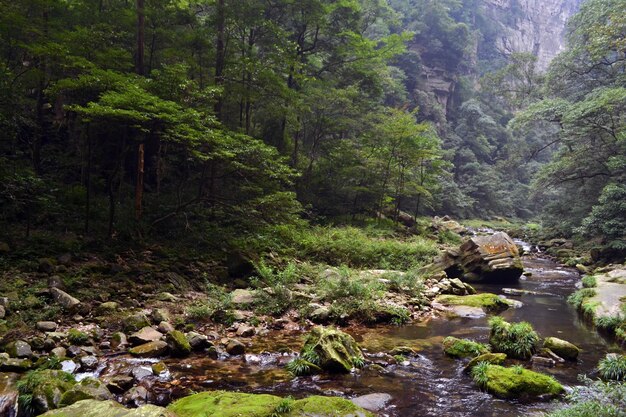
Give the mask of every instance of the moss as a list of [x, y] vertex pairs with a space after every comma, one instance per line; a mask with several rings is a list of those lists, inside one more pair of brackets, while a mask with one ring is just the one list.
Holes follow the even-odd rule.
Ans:
[[593, 297], [597, 294], [595, 289], [590, 288], [584, 288], [575, 292], [568, 297], [568, 302], [574, 306], [574, 307], [580, 311], [584, 302], [589, 298]]
[[503, 364], [507, 357], [507, 355], [503, 353], [485, 353], [474, 358], [468, 363], [464, 370], [466, 372], [472, 371], [472, 368], [482, 362], [488, 364], [499, 365]]
[[177, 330], [173, 330], [167, 334], [167, 340], [169, 344], [171, 351], [172, 355], [181, 357], [182, 356], [186, 356], [190, 354], [192, 350], [190, 344], [185, 335], [181, 332]]
[[313, 329], [309, 334], [301, 351], [301, 357], [325, 370], [332, 372], [349, 373], [356, 363], [364, 360], [363, 355], [355, 340], [349, 335], [337, 329], [326, 328], [321, 326]]
[[597, 280], [595, 276], [584, 276], [582, 279], [582, 284], [584, 288], [592, 288], [597, 287]]
[[564, 392], [563, 386], [557, 381], [553, 377], [525, 369], [519, 366], [506, 368], [499, 365], [484, 364], [486, 365], [476, 366], [472, 372], [475, 381], [483, 388], [495, 396], [502, 398], [509, 398], [532, 397], [543, 395], [557, 395]]
[[75, 381], [72, 375], [62, 371], [54, 370], [37, 370], [28, 373], [18, 381], [17, 385], [20, 407], [27, 412], [30, 411], [35, 415], [40, 414], [50, 409], [58, 408], [61, 396], [75, 385]]
[[578, 347], [567, 341], [553, 337], [549, 337], [544, 340], [543, 347], [549, 349], [559, 356], [565, 359], [572, 360], [576, 360], [580, 351]]
[[490, 330], [490, 337], [489, 341], [494, 352], [505, 353], [510, 357], [520, 359], [529, 359], [535, 351], [535, 344], [539, 341], [539, 337], [530, 324], [526, 322], [512, 323], [505, 322], [501, 317], [494, 317], [489, 320]]
[[481, 293], [483, 294], [478, 294], [462, 296], [452, 295], [442, 295], [437, 297], [435, 301], [444, 305], [463, 305], [473, 307], [480, 307], [489, 312], [496, 312], [505, 310], [510, 307], [510, 303], [505, 299], [491, 293]]
[[446, 337], [443, 342], [444, 351], [446, 355], [457, 358], [475, 357], [489, 352], [490, 349], [487, 345], [479, 343], [466, 339], [460, 339], [453, 337]]
[[100, 380], [93, 378], [85, 378], [63, 394], [60, 401], [59, 406], [64, 407], [75, 403], [82, 400], [92, 399], [97, 400], [110, 400], [114, 398], [106, 387]]
[[89, 335], [83, 332], [76, 329], [70, 329], [68, 332], [68, 341], [73, 344], [78, 345], [82, 345], [86, 343], [89, 339]]
[[164, 355], [168, 349], [168, 344], [162, 341], [154, 341], [156, 342], [151, 342], [134, 347], [129, 350], [130, 354], [137, 357], [156, 357]]
[[82, 400], [70, 406], [57, 410], [50, 411], [42, 416], [48, 417], [177, 417], [173, 413], [168, 411], [163, 408], [152, 405], [145, 405], [137, 409], [126, 409], [121, 405], [114, 401]]
[[358, 407], [348, 400], [340, 398], [315, 396], [300, 400], [289, 402], [289, 412], [284, 406], [285, 400], [276, 396], [265, 394], [251, 394], [232, 392], [215, 391], [196, 394], [179, 400], [169, 406], [168, 410], [172, 411], [179, 417], [238, 417], [242, 416], [251, 417], [269, 417], [280, 414], [285, 416], [298, 417], [312, 416], [321, 417], [345, 417], [350, 416], [371, 417], [371, 414]]

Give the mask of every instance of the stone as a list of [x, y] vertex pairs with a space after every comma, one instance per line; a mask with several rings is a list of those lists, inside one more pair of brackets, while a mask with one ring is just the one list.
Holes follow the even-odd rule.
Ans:
[[443, 295], [436, 297], [435, 302], [446, 306], [464, 306], [481, 308], [487, 312], [497, 313], [506, 310], [511, 306], [511, 302], [505, 298], [491, 293], [483, 293], [479, 294], [461, 296], [455, 295]]
[[104, 383], [95, 378], [85, 378], [64, 393], [62, 394], [59, 406], [64, 407], [71, 405], [79, 401], [86, 400], [112, 400], [113, 396]]
[[67, 348], [67, 356], [73, 358], [78, 356], [82, 354], [82, 350], [81, 347], [73, 345]]
[[503, 364], [507, 357], [507, 355], [503, 353], [485, 353], [471, 359], [464, 369], [465, 372], [470, 372], [474, 366], [481, 362], [485, 362], [490, 364], [499, 365]]
[[556, 363], [553, 359], [541, 356], [535, 355], [531, 357], [531, 363], [533, 367], [553, 367], [557, 364]]
[[590, 273], [590, 272], [589, 268], [582, 264], [576, 264], [576, 268], [581, 274], [585, 275], [589, 275]]
[[72, 260], [72, 255], [69, 253], [65, 253], [57, 257], [58, 263], [63, 265], [68, 266], [71, 264]]
[[153, 405], [144, 405], [136, 409], [127, 409], [118, 403], [114, 401], [82, 400], [61, 409], [49, 411], [41, 417], [51, 417], [177, 417], [175, 414], [161, 407]]
[[65, 290], [65, 285], [63, 279], [58, 275], [53, 275], [48, 278], [47, 284], [48, 283], [48, 288], [57, 288], [63, 290]]
[[148, 401], [149, 394], [146, 388], [142, 386], [137, 386], [132, 388], [124, 394], [122, 401], [124, 404], [131, 405], [135, 407], [141, 406], [147, 403]]
[[161, 308], [157, 308], [159, 309], [153, 309], [151, 313], [151, 316], [154, 323], [166, 322], [170, 322], [171, 320], [170, 314], [169, 314], [168, 310]]
[[376, 412], [380, 411], [385, 408], [385, 407], [390, 400], [391, 402], [392, 396], [385, 393], [375, 393], [353, 398], [351, 401], [357, 406], [369, 411]]
[[255, 335], [256, 331], [255, 327], [244, 325], [240, 325], [237, 330], [236, 332], [237, 336], [242, 337], [250, 337]]
[[145, 379], [154, 375], [151, 367], [145, 366], [138, 366], [134, 368], [133, 368], [131, 372], [131, 373], [133, 377], [136, 382], [140, 382]]
[[72, 360], [66, 360], [61, 362], [61, 370], [63, 371], [71, 374], [75, 373], [78, 369], [78, 364], [77, 364]]
[[207, 336], [200, 334], [196, 332], [190, 332], [185, 335], [193, 351], [199, 351], [207, 348], [213, 345], [209, 340]]
[[337, 329], [327, 328], [320, 326], [311, 330], [307, 337], [301, 352], [313, 352], [318, 359], [315, 364], [324, 370], [331, 372], [344, 373], [349, 373], [355, 366], [355, 364], [362, 363], [364, 359], [362, 352], [354, 339], [348, 334]]
[[156, 296], [157, 300], [167, 302], [176, 302], [178, 301], [178, 297], [168, 292], [161, 292]]
[[161, 377], [166, 376], [169, 371], [165, 363], [161, 362], [152, 365], [151, 369], [153, 374], [156, 376]]
[[51, 350], [50, 355], [54, 357], [61, 358], [65, 358], [67, 353], [65, 348], [60, 346]]
[[176, 330], [175, 329], [173, 325], [166, 321], [161, 321], [158, 326], [159, 333], [160, 332], [166, 334], [174, 330]]
[[25, 359], [9, 358], [0, 357], [0, 372], [10, 372], [21, 373], [25, 372], [29, 370], [33, 367], [33, 363], [29, 359]]
[[162, 333], [151, 327], [145, 327], [140, 330], [130, 335], [129, 339], [130, 343], [134, 346], [142, 344], [159, 340], [163, 337]]
[[545, 348], [542, 348], [539, 353], [539, 355], [548, 358], [552, 359], [556, 363], [563, 363], [566, 361], [565, 360], [549, 349]]
[[125, 334], [121, 332], [117, 332], [112, 335], [111, 340], [111, 347], [114, 349], [121, 348], [125, 348], [128, 344], [127, 338]]
[[50, 321], [41, 321], [36, 323], [36, 326], [37, 330], [44, 332], [55, 332], [58, 326], [57, 323]]
[[46, 258], [42, 258], [38, 260], [39, 264], [38, 265], [38, 271], [42, 273], [49, 274], [51, 274], [54, 270], [54, 262], [52, 259]]
[[254, 300], [254, 292], [249, 290], [243, 289], [235, 289], [231, 294], [231, 302], [236, 305], [240, 305], [251, 304]]
[[154, 341], [141, 345], [131, 348], [128, 352], [133, 356], [140, 357], [144, 358], [157, 357], [163, 356], [168, 350], [168, 344], [163, 341]]
[[119, 308], [119, 303], [111, 301], [107, 302], [104, 302], [99, 305], [96, 309], [96, 314], [99, 315], [108, 315], [116, 312]]
[[245, 345], [241, 342], [235, 339], [230, 339], [227, 344], [226, 347], [226, 352], [230, 355], [241, 355], [245, 354]]
[[80, 362], [83, 369], [88, 370], [93, 370], [97, 367], [99, 362], [97, 357], [96, 357], [92, 355], [88, 355], [90, 356], [85, 356], [80, 358]]
[[318, 306], [308, 315], [309, 319], [315, 323], [322, 324], [327, 323], [329, 320], [331, 312], [329, 307], [325, 306]]
[[33, 356], [33, 353], [31, 347], [27, 342], [21, 340], [17, 340], [6, 346], [5, 350], [11, 357], [16, 358], [29, 358]]
[[130, 376], [126, 375], [114, 375], [106, 379], [107, 388], [112, 392], [116, 394], [121, 394], [125, 392], [133, 386], [134, 382], [134, 378]]
[[63, 394], [69, 390], [76, 384], [73, 376], [62, 371], [56, 370], [37, 370], [27, 375], [26, 378], [29, 383], [24, 385], [27, 387], [27, 393], [32, 396], [31, 405], [34, 415], [38, 415], [44, 413], [49, 410], [59, 408]]
[[417, 354], [416, 350], [411, 347], [407, 346], [397, 346], [392, 349], [389, 353], [389, 355], [394, 356], [400, 355], [401, 356], [409, 356]]
[[490, 349], [487, 345], [481, 344], [468, 339], [460, 339], [449, 336], [444, 339], [443, 342], [444, 353], [449, 356], [456, 358], [471, 358], [488, 353]]
[[[481, 379], [486, 381], [482, 387], [487, 391], [497, 397], [508, 399], [524, 397], [555, 396], [564, 392], [563, 386], [559, 383], [553, 377], [525, 369], [520, 366], [506, 368], [499, 365], [487, 365], [482, 371]], [[475, 374], [478, 367], [475, 367], [473, 373]]]
[[126, 317], [124, 321], [124, 330], [128, 332], [134, 332], [138, 331], [143, 328], [150, 326], [150, 322], [147, 317], [144, 313], [135, 313]]
[[4, 319], [6, 316], [6, 310], [4, 306], [0, 305], [0, 319]]
[[59, 304], [64, 308], [68, 310], [74, 308], [80, 304], [80, 300], [70, 295], [64, 291], [58, 288], [51, 288], [50, 291], [55, 301]]
[[186, 356], [190, 354], [192, 349], [189, 342], [186, 337], [181, 331], [174, 330], [167, 334], [167, 341], [169, 345], [171, 353], [174, 356], [182, 357]]
[[549, 337], [544, 340], [543, 347], [549, 349], [556, 354], [562, 358], [568, 360], [576, 360], [580, 351], [578, 347], [571, 343], [567, 341], [554, 337]]

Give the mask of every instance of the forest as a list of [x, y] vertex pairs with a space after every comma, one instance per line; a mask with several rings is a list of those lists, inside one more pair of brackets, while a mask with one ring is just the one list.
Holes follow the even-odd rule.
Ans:
[[[626, 355], [626, 0], [550, 0], [562, 11], [573, 6], [577, 12], [563, 19], [558, 54], [547, 59], [537, 51], [509, 47], [506, 37], [530, 20], [529, 2], [475, 0], [0, 0], [0, 353], [0, 417], [52, 416], [197, 417], [218, 417], [468, 415], [625, 416]], [[433, 391], [396, 392], [384, 378], [395, 378], [395, 384], [426, 385]], [[360, 381], [317, 377], [346, 371]], [[510, 388], [498, 379], [521, 380]], [[509, 401], [520, 396], [543, 401]], [[238, 368], [240, 358], [252, 371]], [[126, 353], [133, 360], [112, 359]]]

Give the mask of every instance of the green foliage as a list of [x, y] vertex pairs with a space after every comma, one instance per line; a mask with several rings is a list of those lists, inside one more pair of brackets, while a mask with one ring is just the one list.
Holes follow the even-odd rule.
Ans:
[[488, 362], [480, 362], [474, 366], [471, 371], [471, 374], [474, 381], [479, 387], [484, 388], [489, 380], [488, 378], [487, 371], [490, 365]]
[[597, 287], [597, 279], [594, 275], [590, 275], [588, 276], [584, 276], [582, 279], [582, 284], [584, 288], [592, 288]]
[[73, 344], [76, 345], [83, 345], [89, 341], [89, 336], [87, 333], [80, 331], [76, 329], [70, 329], [68, 332], [68, 341]]
[[468, 339], [460, 339], [450, 336], [443, 339], [443, 345], [445, 354], [455, 358], [472, 358], [490, 352], [490, 347], [482, 343], [478, 343]]
[[576, 309], [581, 310], [586, 300], [587, 299], [596, 295], [596, 291], [592, 288], [584, 288], [579, 290], [578, 290], [572, 294], [568, 297], [568, 303], [572, 304]]
[[581, 377], [584, 386], [575, 387], [573, 392], [567, 395], [567, 401], [569, 404], [555, 411], [548, 413], [545, 417], [623, 417], [626, 409], [626, 385], [621, 383], [609, 382], [605, 382], [598, 380], [591, 380], [586, 377]]
[[231, 324], [234, 320], [232, 309], [231, 297], [224, 287], [207, 283], [205, 291], [207, 295], [207, 300], [197, 302], [188, 306], [185, 311], [188, 316], [194, 320], [199, 321], [206, 321], [210, 319], [220, 323]]
[[535, 351], [535, 347], [539, 340], [539, 336], [528, 322], [508, 323], [501, 318], [496, 316], [489, 319], [490, 333], [490, 337], [489, 341], [493, 351], [498, 352], [506, 353], [508, 357], [523, 359], [529, 359]]
[[614, 354], [607, 354], [605, 358], [601, 359], [598, 364], [598, 370], [601, 377], [606, 380], [626, 381], [626, 355]]
[[292, 410], [293, 408], [294, 398], [290, 396], [282, 399], [275, 409], [271, 416], [272, 417], [280, 417], [284, 415], [289, 414]]

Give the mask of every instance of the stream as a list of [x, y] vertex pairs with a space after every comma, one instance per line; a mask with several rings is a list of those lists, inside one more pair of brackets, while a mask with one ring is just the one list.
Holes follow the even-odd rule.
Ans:
[[[466, 362], [446, 357], [442, 351], [441, 342], [447, 336], [473, 339], [480, 342], [488, 343], [488, 316], [478, 317], [438, 317], [402, 326], [350, 327], [343, 329], [354, 336], [366, 353], [366, 359], [385, 366], [369, 366], [355, 374], [292, 378], [283, 367], [302, 346], [303, 332], [274, 331], [253, 339], [254, 343], [245, 356], [214, 359], [201, 355], [193, 355], [184, 359], [169, 358], [164, 360], [170, 371], [161, 378], [150, 382], [155, 397], [150, 401], [164, 405], [193, 391], [221, 389], [299, 397], [310, 395], [337, 395], [349, 398], [375, 393], [388, 393], [393, 398], [378, 415], [391, 417], [456, 416], [520, 416], [539, 415], [555, 406], [550, 402], [501, 400], [479, 390], [463, 370]], [[618, 347], [605, 339], [582, 321], [577, 312], [565, 300], [575, 290], [580, 274], [574, 269], [564, 267], [545, 257], [530, 254], [523, 257], [524, 269], [532, 274], [506, 286], [524, 295], [517, 296], [497, 285], [475, 284], [477, 292], [493, 292], [521, 302], [521, 307], [508, 309], [500, 315], [507, 321], [529, 321], [542, 337], [554, 336], [568, 340], [583, 349], [577, 362], [566, 362], [551, 368], [534, 369], [552, 375], [567, 387], [577, 386], [579, 373], [593, 376], [595, 365], [608, 351], [619, 351]], [[103, 377], [124, 373], [141, 366], [148, 370], [155, 359], [133, 359], [123, 355], [111, 357], [94, 372], [77, 375], [78, 379], [87, 376]], [[3, 389], [12, 385], [16, 375], [0, 374], [0, 416], [14, 417], [16, 397], [14, 391], [2, 393]], [[410, 346], [419, 352], [402, 363], [388, 365], [389, 356], [383, 354], [398, 346]], [[507, 364], [520, 363], [529, 368], [530, 362], [507, 361]]]

